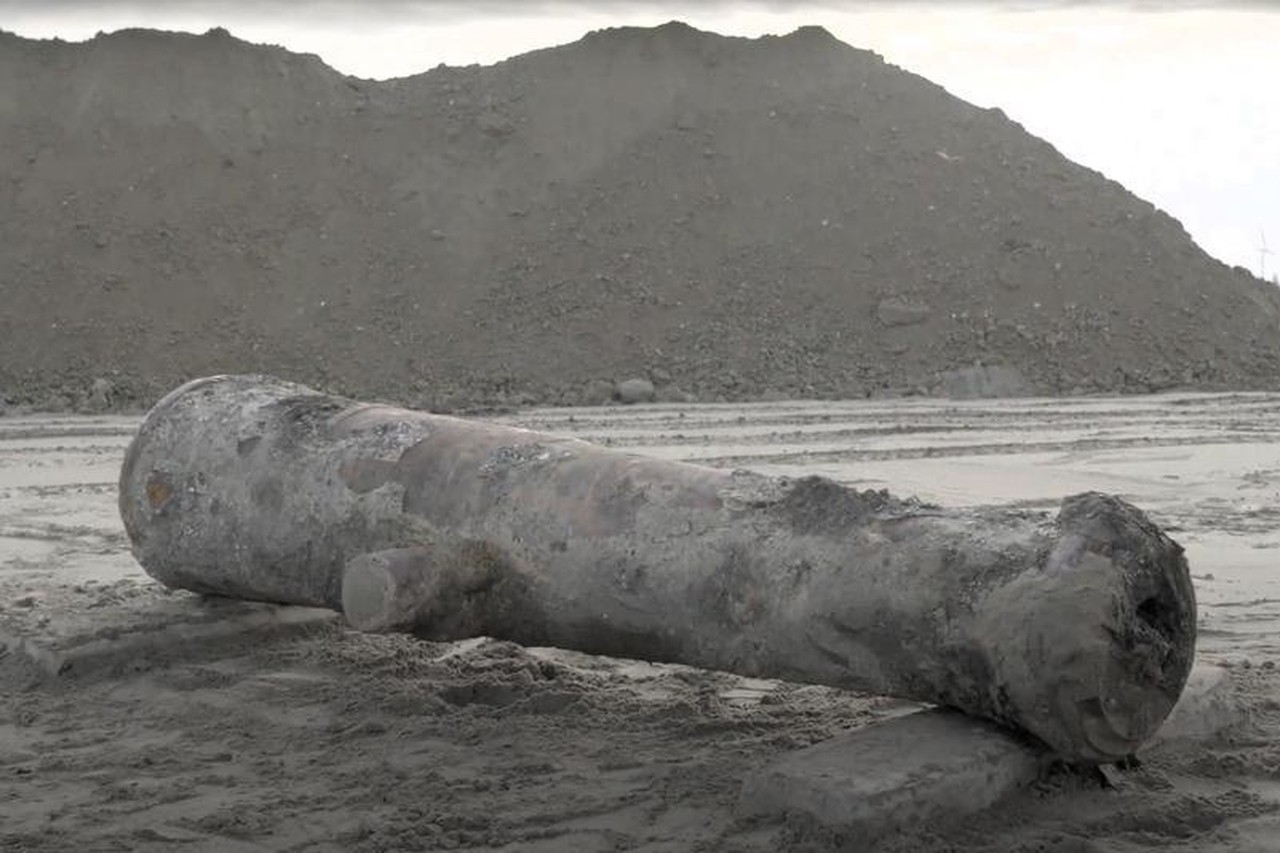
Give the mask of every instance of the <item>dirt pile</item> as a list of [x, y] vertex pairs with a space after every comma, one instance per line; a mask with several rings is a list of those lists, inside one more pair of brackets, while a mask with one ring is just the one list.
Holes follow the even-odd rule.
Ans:
[[814, 27], [756, 40], [721, 37], [674, 23], [653, 29], [614, 29], [488, 67], [445, 68], [386, 83], [344, 77], [313, 57], [238, 41], [219, 29], [197, 36], [129, 30], [75, 44], [0, 38], [0, 396], [12, 402], [100, 407], [146, 403], [184, 378], [214, 372], [266, 371], [345, 393], [447, 409], [472, 403], [595, 402], [628, 377], [651, 380], [659, 397], [855, 396], [886, 391], [1143, 391], [1178, 385], [1264, 387], [1280, 370], [1280, 299], [1272, 287], [1207, 257], [1176, 222], [1097, 173], [1074, 164], [997, 111], [979, 109]]

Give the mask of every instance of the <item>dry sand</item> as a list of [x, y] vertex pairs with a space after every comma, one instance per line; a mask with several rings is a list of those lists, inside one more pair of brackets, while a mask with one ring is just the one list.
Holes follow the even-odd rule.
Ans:
[[[333, 622], [273, 642], [172, 649], [168, 661], [135, 659], [37, 684], [15, 650], [0, 654], [0, 850], [670, 850], [864, 850], [866, 844], [800, 822], [745, 824], [732, 810], [742, 777], [780, 753], [908, 708], [904, 703], [819, 688], [478, 640], [443, 645], [345, 632]], [[1238, 853], [1280, 850], [1280, 575], [1273, 570], [1280, 543], [1280, 394], [948, 403], [935, 401], [687, 406], [528, 411], [504, 420], [657, 455], [782, 473], [814, 473], [954, 506], [1001, 503], [1051, 509], [1064, 494], [1092, 488], [1116, 492], [1145, 508], [1188, 548], [1201, 606], [1200, 661], [1223, 667], [1219, 694], [1235, 712], [1199, 715], [1147, 751], [1140, 769], [1110, 772], [1113, 789], [1066, 774], [1046, 781], [990, 814], [953, 826], [923, 827], [877, 846], [892, 851], [1130, 851], [1157, 848]], [[0, 626], [12, 635], [73, 618], [92, 621], [108, 639], [128, 621], [189, 598], [149, 583], [131, 558], [114, 506], [115, 478], [134, 418], [34, 417], [0, 419]]]

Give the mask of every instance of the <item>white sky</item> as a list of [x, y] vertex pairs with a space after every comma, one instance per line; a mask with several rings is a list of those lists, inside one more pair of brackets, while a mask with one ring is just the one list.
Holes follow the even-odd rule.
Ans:
[[[240, 38], [317, 54], [339, 71], [370, 78], [405, 76], [442, 64], [490, 63], [529, 50], [574, 41], [589, 30], [618, 25], [655, 25], [675, 18], [723, 34], [755, 36], [820, 23], [846, 43], [867, 48], [981, 106], [997, 106], [1073, 159], [1102, 172], [1177, 217], [1202, 247], [1222, 260], [1260, 272], [1263, 234], [1280, 254], [1280, 6], [1263, 3], [976, 2], [972, 3], [824, 2], [813, 0], [743, 2], [532, 0], [390, 0], [380, 3], [211, 0], [134, 2], [31, 0], [0, 0], [0, 27], [30, 37], [91, 38], [96, 32], [136, 26], [199, 32], [221, 25]], [[1280, 269], [1279, 254], [1265, 256], [1267, 279]]]

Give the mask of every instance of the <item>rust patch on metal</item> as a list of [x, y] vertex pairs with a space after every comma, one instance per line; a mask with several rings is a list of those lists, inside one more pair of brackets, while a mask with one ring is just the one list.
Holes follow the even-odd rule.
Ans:
[[391, 480], [397, 466], [395, 461], [365, 458], [344, 461], [338, 468], [338, 474], [343, 483], [352, 491], [361, 494], [373, 491]]
[[165, 477], [158, 472], [154, 472], [146, 483], [145, 490], [148, 501], [153, 510], [158, 510], [172, 498], [172, 487]]

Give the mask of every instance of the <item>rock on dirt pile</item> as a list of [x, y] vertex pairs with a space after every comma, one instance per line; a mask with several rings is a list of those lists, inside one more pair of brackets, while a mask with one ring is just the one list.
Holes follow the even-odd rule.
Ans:
[[144, 405], [186, 377], [214, 372], [266, 371], [340, 392], [438, 407], [518, 402], [595, 403], [624, 379], [646, 379], [662, 397], [853, 396], [886, 391], [1141, 391], [1174, 386], [1261, 387], [1280, 371], [1280, 303], [1272, 287], [1207, 257], [1172, 218], [1028, 134], [998, 111], [977, 108], [814, 27], [756, 40], [721, 37], [675, 23], [652, 29], [614, 29], [488, 67], [444, 68], [386, 83], [344, 77], [313, 57], [244, 43], [217, 29], [200, 36], [129, 30], [70, 45], [0, 34], [0, 398], [43, 405]]

